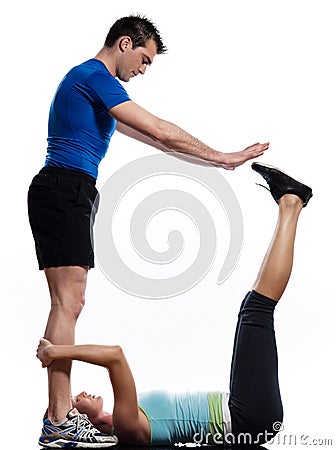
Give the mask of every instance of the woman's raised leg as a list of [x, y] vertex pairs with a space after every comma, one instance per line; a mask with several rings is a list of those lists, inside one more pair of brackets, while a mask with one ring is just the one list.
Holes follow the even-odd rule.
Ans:
[[300, 198], [295, 195], [289, 194], [285, 194], [279, 201], [279, 209], [278, 222], [273, 237], [260, 268], [257, 278], [253, 286], [254, 290], [276, 301], [280, 299], [288, 283], [292, 271], [294, 252], [294, 244], [296, 233], [298, 219], [303, 206]]
[[251, 444], [261, 444], [272, 438], [279, 429], [283, 416], [283, 412], [278, 380], [278, 361], [274, 327], [273, 315], [276, 304], [281, 297], [288, 283], [293, 266], [294, 244], [298, 219], [303, 206], [301, 199], [295, 194], [285, 194], [278, 200], [279, 208], [278, 220], [273, 237], [260, 268], [257, 278], [250, 293], [244, 299], [239, 315], [235, 339], [231, 370], [229, 407], [230, 407], [233, 434], [237, 440], [239, 433], [247, 433]]

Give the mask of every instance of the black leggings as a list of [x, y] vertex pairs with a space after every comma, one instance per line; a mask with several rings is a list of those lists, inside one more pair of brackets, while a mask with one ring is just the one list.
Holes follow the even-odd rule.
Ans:
[[234, 343], [230, 381], [230, 392], [229, 407], [231, 415], [232, 433], [232, 444], [242, 444], [247, 443], [262, 444], [269, 440], [279, 431], [283, 418], [283, 412], [278, 380], [278, 362], [274, 328], [273, 315], [276, 302], [269, 298], [254, 291], [250, 291], [246, 296], [242, 303], [239, 314]]

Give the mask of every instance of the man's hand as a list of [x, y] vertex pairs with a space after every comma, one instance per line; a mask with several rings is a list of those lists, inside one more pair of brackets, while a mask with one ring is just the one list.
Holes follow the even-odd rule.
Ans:
[[244, 149], [246, 150], [230, 153], [223, 153], [222, 155], [223, 163], [219, 162], [216, 166], [221, 167], [227, 170], [233, 170], [237, 167], [243, 164], [247, 161], [262, 156], [269, 147], [269, 143], [259, 144], [261, 143], [256, 143]]

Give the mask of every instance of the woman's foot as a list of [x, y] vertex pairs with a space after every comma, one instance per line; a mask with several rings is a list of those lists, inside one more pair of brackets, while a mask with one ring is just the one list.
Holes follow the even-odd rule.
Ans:
[[43, 368], [49, 366], [52, 362], [53, 361], [48, 354], [50, 349], [53, 347], [53, 344], [49, 341], [47, 339], [41, 338], [39, 342], [39, 343], [36, 354], [37, 358], [40, 359]]
[[294, 179], [275, 167], [269, 166], [254, 162], [251, 167], [265, 179], [269, 187], [271, 194], [278, 204], [280, 198], [286, 194], [294, 194], [298, 196], [301, 200], [304, 208], [306, 206], [309, 200], [312, 196], [312, 189], [308, 186]]

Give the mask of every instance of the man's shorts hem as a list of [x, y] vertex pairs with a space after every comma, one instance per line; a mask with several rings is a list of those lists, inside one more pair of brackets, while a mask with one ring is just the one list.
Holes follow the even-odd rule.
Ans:
[[58, 262], [52, 263], [46, 263], [46, 262], [39, 264], [41, 263], [38, 264], [39, 270], [50, 269], [48, 268], [68, 267], [84, 267], [90, 269], [94, 268], [95, 267], [94, 263], [90, 264], [86, 263], [74, 263], [72, 262], [68, 263], [64, 263], [63, 261], [59, 263]]

